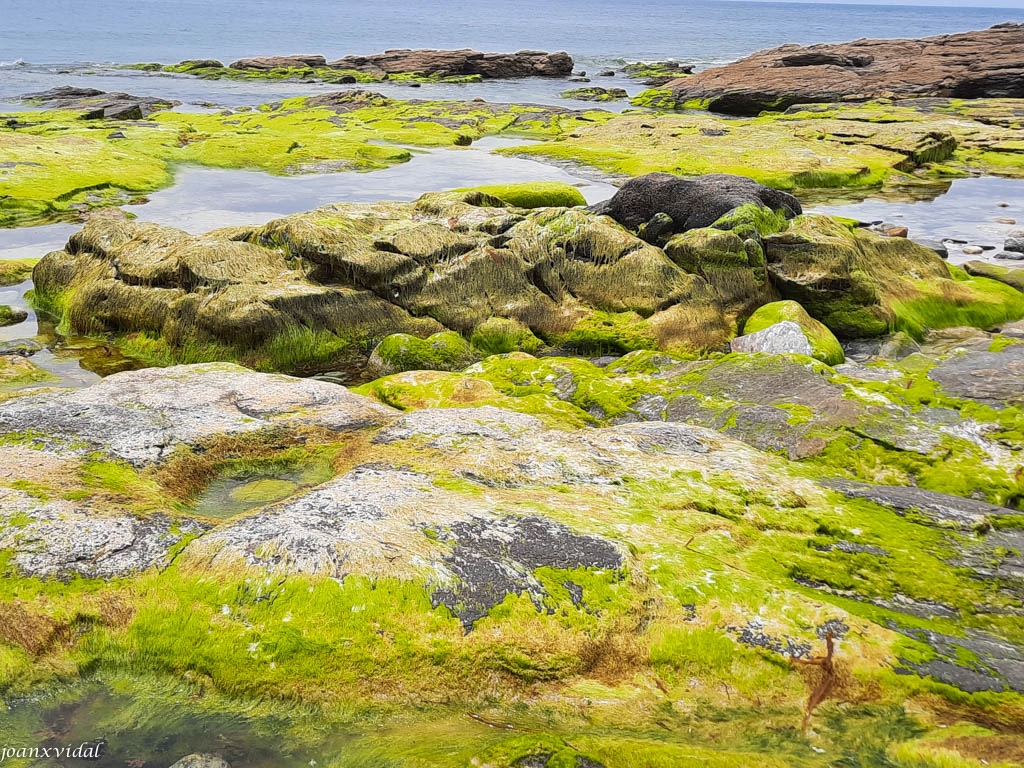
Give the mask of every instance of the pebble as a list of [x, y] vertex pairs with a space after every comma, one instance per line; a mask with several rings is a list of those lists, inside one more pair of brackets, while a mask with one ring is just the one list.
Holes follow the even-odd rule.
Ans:
[[1015, 252], [1024, 253], [1024, 237], [1009, 237], [1004, 244], [1004, 250]]
[[952, 238], [943, 238], [943, 242], [956, 245], [966, 245], [969, 241]]
[[1024, 261], [1024, 253], [1005, 251], [1000, 251], [993, 256], [994, 259], [1003, 260]]
[[962, 248], [962, 252], [967, 255], [979, 255], [983, 253], [983, 248], [976, 246], [966, 246]]
[[1001, 201], [996, 204], [997, 206], [1002, 208], [1006, 208], [1010, 207], [1010, 203], [1003, 201]]
[[993, 220], [997, 223], [1011, 225], [1017, 224], [1016, 219], [1009, 217], [997, 217]]
[[893, 227], [887, 230], [884, 234], [890, 237], [900, 237], [905, 238], [909, 235], [909, 231], [907, 227], [897, 226], [898, 227]]

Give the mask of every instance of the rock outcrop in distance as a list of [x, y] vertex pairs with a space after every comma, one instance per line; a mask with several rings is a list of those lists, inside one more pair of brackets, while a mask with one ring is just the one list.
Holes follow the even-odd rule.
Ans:
[[677, 102], [731, 114], [752, 115], [765, 110], [783, 110], [795, 104], [870, 100], [875, 98], [946, 97], [969, 99], [1024, 96], [1024, 24], [1006, 23], [987, 30], [917, 39], [864, 39], [846, 43], [803, 46], [791, 44], [753, 54], [741, 60], [669, 82], [665, 87], [672, 91]]
[[390, 334], [408, 334], [375, 357], [374, 368], [385, 373], [404, 361], [436, 357], [453, 365], [472, 356], [467, 341], [486, 352], [514, 337], [513, 349], [547, 347], [587, 354], [653, 349], [697, 353], [725, 349], [745, 318], [763, 305], [790, 298], [841, 339], [877, 337], [898, 329], [920, 339], [930, 329], [962, 325], [985, 328], [1024, 316], [1024, 295], [1006, 282], [971, 275], [946, 263], [932, 250], [901, 237], [886, 237], [821, 215], [803, 214], [797, 198], [738, 176], [714, 175], [693, 179], [655, 174], [631, 180], [609, 201], [594, 208], [570, 207], [572, 187], [519, 197], [515, 186], [426, 194], [413, 203], [339, 204], [278, 219], [258, 227], [232, 227], [194, 236], [170, 227], [127, 221], [92, 220], [60, 250], [46, 255], [34, 269], [36, 307], [57, 317], [62, 332], [112, 334], [128, 353], [151, 363], [233, 359], [261, 369], [308, 373], [342, 369], [361, 374], [376, 346]]
[[126, 68], [187, 74], [207, 79], [232, 78], [255, 79], [278, 79], [295, 78], [319, 80], [330, 82], [373, 82], [385, 80], [413, 81], [510, 79], [530, 77], [566, 77], [572, 73], [574, 62], [569, 53], [526, 50], [510, 53], [484, 53], [469, 49], [447, 50], [425, 49], [393, 49], [370, 55], [351, 55], [330, 62], [323, 55], [307, 54], [241, 58], [225, 66], [221, 61], [209, 59], [184, 60], [176, 64], [147, 63], [126, 65]]

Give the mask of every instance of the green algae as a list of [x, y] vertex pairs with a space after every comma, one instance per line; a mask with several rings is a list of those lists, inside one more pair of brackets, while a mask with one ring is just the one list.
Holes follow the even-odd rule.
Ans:
[[512, 184], [498, 184], [452, 190], [459, 192], [475, 191], [498, 198], [511, 206], [528, 209], [546, 207], [570, 207], [586, 205], [586, 199], [576, 187], [562, 182], [525, 182]]
[[16, 285], [30, 278], [33, 268], [39, 259], [21, 259], [19, 260], [0, 260], [0, 287], [7, 286]]
[[174, 167], [189, 163], [219, 168], [260, 170], [280, 175], [340, 171], [372, 171], [408, 161], [412, 156], [406, 147], [450, 147], [490, 135], [507, 134], [529, 138], [545, 138], [574, 130], [579, 125], [612, 118], [604, 112], [574, 113], [520, 105], [489, 105], [470, 102], [398, 101], [359, 91], [334, 97], [292, 98], [251, 111], [229, 111], [213, 114], [160, 111], [138, 121], [82, 120], [72, 111], [42, 111], [19, 123], [26, 113], [18, 113], [0, 127], [0, 162], [11, 166], [0, 170], [6, 193], [0, 199], [0, 227], [23, 226], [78, 218], [89, 209], [139, 201], [143, 195], [172, 184]]
[[422, 339], [406, 334], [393, 334], [386, 337], [376, 346], [369, 362], [370, 368], [377, 376], [412, 370], [434, 370], [445, 371], [460, 370], [466, 367], [476, 359], [471, 345], [460, 335], [452, 331], [444, 331]]
[[473, 347], [486, 355], [493, 355], [514, 352], [535, 353], [543, 344], [526, 326], [512, 319], [492, 317], [475, 328], [470, 340]]

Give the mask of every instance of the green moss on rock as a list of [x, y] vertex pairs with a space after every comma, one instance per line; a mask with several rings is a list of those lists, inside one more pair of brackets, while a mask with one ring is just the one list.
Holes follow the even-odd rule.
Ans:
[[520, 182], [522, 183], [486, 185], [477, 187], [460, 189], [454, 191], [475, 191], [498, 198], [511, 206], [529, 209], [547, 207], [570, 207], [586, 205], [586, 199], [576, 187], [562, 182]]
[[410, 370], [433, 370], [446, 371], [461, 370], [473, 362], [476, 357], [470, 344], [459, 334], [451, 331], [446, 331], [434, 334], [424, 339], [406, 334], [393, 334], [386, 337], [375, 347], [368, 363], [368, 368], [372, 376], [383, 376]]
[[761, 306], [745, 321], [743, 329], [744, 334], [754, 333], [783, 321], [795, 322], [802, 330], [810, 343], [815, 358], [829, 365], [841, 364], [846, 359], [842, 346], [827, 327], [813, 318], [796, 301], [778, 301]]
[[471, 338], [471, 345], [485, 355], [490, 355], [514, 352], [534, 353], [544, 344], [523, 324], [507, 318], [494, 317], [489, 319], [475, 328]]

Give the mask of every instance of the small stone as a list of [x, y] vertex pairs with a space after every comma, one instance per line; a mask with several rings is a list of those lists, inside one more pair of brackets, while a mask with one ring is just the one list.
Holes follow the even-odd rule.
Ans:
[[597, 76], [602, 77], [613, 77], [615, 74], [614, 70], [603, 70], [599, 72]]
[[1024, 253], [1024, 237], [1013, 237], [1013, 236], [1006, 239], [1004, 243], [1004, 250], [1013, 252]]
[[1003, 201], [1001, 201], [996, 204], [997, 206], [1002, 208], [1006, 208], [1010, 207], [1010, 203]]
[[904, 238], [908, 237], [909, 231], [907, 227], [901, 226], [896, 226], [885, 231], [884, 235], [891, 237], [900, 237]]
[[1007, 251], [1001, 251], [994, 254], [993, 258], [999, 260], [1024, 261], [1024, 253]]
[[115, 131], [107, 135], [107, 139], [125, 139], [126, 137], [123, 131]]
[[1011, 225], [1017, 224], [1016, 219], [1009, 217], [997, 217], [993, 220], [997, 223]]
[[983, 253], [984, 249], [980, 247], [976, 246], [965, 246], [962, 250], [963, 253], [967, 255], [979, 255]]

